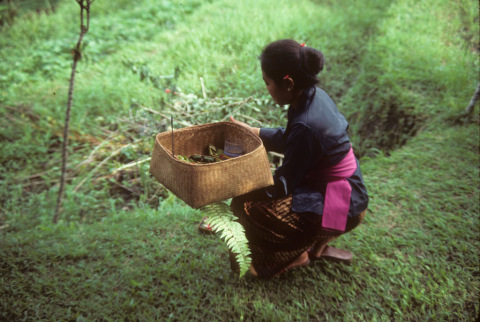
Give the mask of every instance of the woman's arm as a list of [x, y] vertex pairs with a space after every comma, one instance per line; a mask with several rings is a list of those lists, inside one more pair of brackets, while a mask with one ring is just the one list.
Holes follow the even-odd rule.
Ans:
[[245, 123], [234, 119], [232, 115], [230, 117], [231, 122], [235, 123], [244, 127], [251, 131], [262, 139], [264, 145], [267, 151], [271, 151], [279, 153], [284, 153], [284, 146], [283, 137], [286, 129], [280, 128], [275, 129], [265, 128], [260, 128], [252, 127]]
[[259, 134], [260, 128], [258, 128], [252, 127], [245, 123], [234, 119], [233, 116], [230, 116], [230, 121], [234, 123], [242, 126], [253, 132], [254, 134], [258, 136]]
[[274, 180], [274, 185], [273, 189], [269, 189], [267, 193], [270, 197], [275, 198], [284, 197], [294, 192], [295, 189], [300, 186], [306, 176], [318, 163], [323, 154], [320, 142], [312, 131], [307, 126], [300, 124], [293, 126], [288, 136], [285, 146], [285, 157], [282, 166], [275, 171]]
[[285, 129], [280, 127], [275, 129], [269, 128], [260, 128], [259, 135], [267, 151], [271, 151], [279, 153], [285, 153], [284, 139]]

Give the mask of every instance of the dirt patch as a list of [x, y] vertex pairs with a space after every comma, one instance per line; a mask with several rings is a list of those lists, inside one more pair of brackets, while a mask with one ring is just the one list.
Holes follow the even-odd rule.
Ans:
[[356, 151], [360, 157], [366, 154], [369, 149], [373, 148], [385, 151], [386, 153], [406, 144], [411, 137], [415, 136], [421, 124], [423, 123], [421, 118], [416, 114], [413, 106], [402, 104], [396, 97], [391, 97], [386, 99], [379, 98], [375, 100], [370, 100], [369, 103], [362, 112], [360, 126], [356, 135], [360, 136], [361, 148]]

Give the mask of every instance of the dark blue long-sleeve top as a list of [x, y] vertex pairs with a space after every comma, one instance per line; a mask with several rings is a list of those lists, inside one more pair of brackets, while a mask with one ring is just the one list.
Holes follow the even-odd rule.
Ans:
[[[315, 168], [328, 168], [340, 162], [347, 154], [351, 147], [350, 139], [347, 134], [348, 123], [329, 96], [321, 89], [317, 87], [311, 87], [303, 91], [296, 108], [290, 106], [288, 112], [288, 121], [286, 129], [282, 128], [273, 129], [265, 128], [260, 128], [260, 136], [267, 151], [271, 151], [284, 154], [283, 165], [276, 169], [274, 176], [274, 186], [266, 190], [269, 198], [281, 198], [293, 193], [292, 210], [296, 212], [312, 212], [323, 215], [324, 196], [327, 182], [322, 183], [323, 189], [313, 189], [305, 181], [306, 175]], [[349, 217], [356, 216], [368, 207], [368, 197], [358, 161], [357, 159], [357, 169], [353, 175], [347, 179], [352, 188], [349, 213]]]

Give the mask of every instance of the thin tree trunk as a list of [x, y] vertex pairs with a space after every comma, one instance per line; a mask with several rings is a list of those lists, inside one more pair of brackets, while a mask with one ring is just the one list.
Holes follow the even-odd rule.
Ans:
[[468, 116], [472, 116], [470, 115], [473, 114], [474, 107], [476, 102], [479, 98], [480, 94], [480, 83], [479, 83], [476, 90], [473, 95], [469, 103], [469, 104], [464, 111], [464, 115]]
[[64, 130], [62, 152], [62, 165], [61, 174], [60, 185], [53, 222], [57, 223], [64, 192], [65, 179], [66, 175], [66, 171], [68, 155], [68, 141], [69, 127], [71, 108], [73, 100], [74, 85], [76, 68], [78, 60], [74, 59], [70, 81], [68, 96], [67, 107]]
[[[81, 59], [81, 44], [84, 36], [87, 32], [89, 27], [90, 11], [90, 6], [93, 0], [77, 0], [77, 2], [80, 6], [80, 35], [75, 49], [72, 50], [73, 62], [68, 94], [67, 107], [65, 121], [63, 141], [62, 152], [62, 164], [60, 185], [53, 222], [57, 224], [59, 216], [60, 209], [63, 198], [65, 182], [68, 154], [68, 139], [70, 116], [73, 99], [76, 69], [78, 61]], [[86, 26], [84, 22], [84, 9], [86, 12]]]

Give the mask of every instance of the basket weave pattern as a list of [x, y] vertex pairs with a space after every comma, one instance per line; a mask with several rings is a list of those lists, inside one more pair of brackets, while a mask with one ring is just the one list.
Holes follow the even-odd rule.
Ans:
[[230, 122], [220, 122], [173, 130], [175, 154], [187, 156], [194, 154], [208, 154], [208, 143], [223, 149], [225, 138], [236, 137], [243, 141], [244, 155], [224, 161], [208, 164], [191, 164], [172, 157], [172, 132], [165, 132], [157, 134], [150, 165], [150, 171], [158, 181], [173, 193], [193, 208], [198, 208], [216, 202], [242, 195], [247, 193], [273, 184], [273, 178], [271, 173], [266, 151], [260, 138], [244, 127]]

